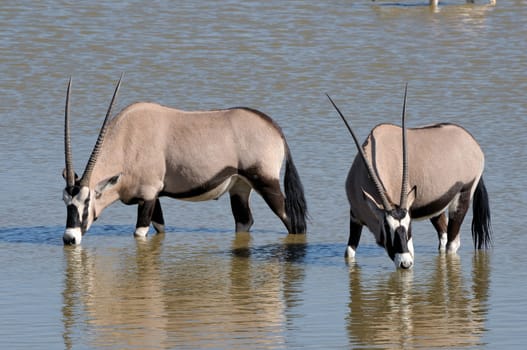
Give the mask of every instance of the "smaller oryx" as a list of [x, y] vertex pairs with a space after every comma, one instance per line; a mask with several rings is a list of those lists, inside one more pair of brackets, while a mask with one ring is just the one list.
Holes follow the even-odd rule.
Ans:
[[[328, 95], [331, 102], [345, 123], [353, 138], [359, 153], [355, 158], [346, 179], [346, 191], [350, 207], [350, 234], [345, 257], [353, 258], [358, 246], [363, 226], [367, 226], [374, 235], [377, 243], [385, 249], [397, 268], [407, 269], [412, 267], [414, 262], [414, 253], [411, 226], [411, 220], [430, 219], [437, 232], [440, 251], [456, 252], [460, 245], [459, 230], [473, 197], [473, 210], [472, 233], [475, 246], [479, 249], [487, 247], [491, 241], [490, 211], [488, 197], [482, 176], [484, 165], [484, 155], [476, 140], [462, 127], [452, 124], [439, 124], [417, 128], [405, 129], [406, 89], [405, 88], [402, 118], [402, 128], [391, 124], [380, 124], [373, 129], [361, 148], [355, 134], [338, 108]], [[398, 203], [393, 200], [400, 197]]]
[[[66, 228], [63, 237], [64, 244], [80, 244], [83, 235], [106, 207], [119, 199], [126, 204], [139, 204], [135, 236], [146, 236], [151, 222], [158, 233], [164, 231], [164, 221], [159, 198], [163, 196], [192, 201], [203, 201], [217, 198], [229, 191], [236, 232], [248, 231], [254, 222], [248, 200], [253, 189], [261, 195], [271, 209], [282, 221], [289, 233], [305, 233], [307, 210], [302, 185], [285, 138], [281, 130], [270, 117], [258, 111], [247, 108], [234, 108], [222, 110], [189, 112], [174, 109], [151, 103], [135, 103], [125, 108], [115, 118], [110, 118], [111, 110], [121, 82], [122, 76], [116, 87], [96, 143], [81, 178], [76, 177], [73, 166], [69, 126], [69, 107], [71, 80], [68, 85], [65, 112], [65, 166], [64, 175], [66, 185], [63, 195], [67, 210]], [[280, 171], [285, 158], [284, 184], [285, 198], [280, 186]]]

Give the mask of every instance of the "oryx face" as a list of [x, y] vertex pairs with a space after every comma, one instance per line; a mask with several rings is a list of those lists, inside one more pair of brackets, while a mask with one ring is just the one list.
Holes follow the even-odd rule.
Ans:
[[408, 210], [397, 207], [389, 211], [384, 211], [384, 217], [381, 236], [384, 247], [397, 268], [408, 269], [413, 266], [414, 253], [411, 229], [411, 220]]
[[93, 189], [81, 183], [77, 182], [72, 186], [67, 185], [63, 192], [63, 199], [67, 208], [67, 218], [66, 227], [63, 238], [64, 244], [80, 244], [82, 237], [96, 219], [101, 207], [105, 202], [112, 201], [115, 195], [115, 191], [110, 191], [120, 181], [121, 174], [114, 176], [101, 181]]
[[88, 186], [81, 186], [75, 185], [73, 186], [67, 186], [63, 192], [63, 199], [67, 208], [67, 218], [65, 231], [63, 237], [64, 244], [80, 244], [82, 237], [94, 221], [94, 214], [92, 197], [92, 192]]
[[64, 244], [80, 244], [82, 237], [96, 218], [96, 201], [100, 201], [103, 192], [112, 187], [119, 181], [120, 174], [104, 180], [100, 182], [93, 188], [89, 186], [91, 177], [100, 152], [106, 134], [108, 122], [115, 99], [120, 86], [122, 76], [117, 84], [108, 110], [97, 140], [82, 176], [80, 180], [75, 173], [73, 166], [69, 124], [69, 106], [71, 87], [71, 77], [68, 84], [65, 111], [64, 143], [65, 147], [65, 168], [63, 174], [66, 183], [66, 187], [63, 192], [63, 199], [67, 208], [67, 217], [66, 228], [63, 237]]

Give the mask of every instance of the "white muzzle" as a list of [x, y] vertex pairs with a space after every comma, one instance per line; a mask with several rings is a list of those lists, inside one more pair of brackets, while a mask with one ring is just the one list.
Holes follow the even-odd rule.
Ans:
[[64, 233], [63, 237], [63, 241], [65, 245], [78, 245], [81, 243], [82, 237], [82, 233], [80, 228], [67, 228]]

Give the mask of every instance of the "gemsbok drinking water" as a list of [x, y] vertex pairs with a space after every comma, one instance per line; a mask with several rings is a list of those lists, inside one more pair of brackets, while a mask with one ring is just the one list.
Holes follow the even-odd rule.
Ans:
[[[65, 169], [63, 175], [66, 181], [63, 198], [67, 208], [67, 221], [63, 238], [64, 244], [80, 244], [82, 237], [106, 207], [118, 200], [126, 204], [139, 204], [135, 236], [145, 236], [148, 232], [151, 222], [157, 232], [164, 232], [164, 222], [159, 197], [164, 196], [191, 201], [201, 201], [219, 198], [224, 193], [229, 192], [236, 232], [248, 231], [254, 222], [248, 200], [253, 189], [260, 194], [271, 209], [281, 220], [289, 233], [305, 233], [307, 211], [302, 184], [292, 159], [289, 147], [281, 130], [270, 117], [258, 111], [247, 108], [237, 108], [209, 111], [182, 111], [151, 103], [133, 103], [111, 119], [111, 112], [121, 81], [122, 75], [115, 90], [97, 140], [82, 176], [78, 178], [74, 172], [69, 127], [69, 110], [71, 86], [71, 78], [68, 84], [65, 111]], [[284, 185], [285, 197], [280, 186], [280, 171], [285, 158]]]
[[460, 245], [459, 231], [472, 199], [473, 203], [472, 233], [475, 249], [486, 248], [491, 242], [491, 233], [489, 200], [482, 176], [484, 168], [484, 154], [473, 136], [460, 126], [446, 123], [407, 129], [405, 124], [406, 94], [405, 90], [401, 127], [390, 124], [380, 124], [373, 129], [361, 147], [355, 134], [339, 109], [328, 94], [329, 99], [345, 123], [353, 138], [358, 151], [347, 176], [345, 187], [350, 207], [350, 232], [346, 253], [346, 258], [354, 258], [359, 242], [363, 226], [367, 226], [375, 237], [377, 244], [384, 247], [397, 268], [408, 269], [414, 265], [414, 252], [411, 225], [412, 220], [430, 219], [438, 235], [440, 250], [455, 253]]

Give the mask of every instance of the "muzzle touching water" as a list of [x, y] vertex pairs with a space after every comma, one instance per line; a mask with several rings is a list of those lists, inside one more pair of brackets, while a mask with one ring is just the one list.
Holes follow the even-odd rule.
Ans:
[[393, 235], [393, 240], [388, 242], [387, 250], [395, 265], [396, 269], [409, 269], [413, 267], [414, 261], [414, 254], [413, 241], [411, 235], [410, 230], [402, 226], [398, 226]]
[[394, 260], [393, 260], [396, 267], [396, 268], [405, 269], [409, 269], [413, 267], [413, 255], [409, 253], [398, 253], [396, 254], [395, 255]]
[[82, 233], [81, 229], [78, 227], [76, 228], [66, 228], [65, 233], [64, 231], [63, 239], [64, 245], [77, 245], [81, 243], [82, 237]]

